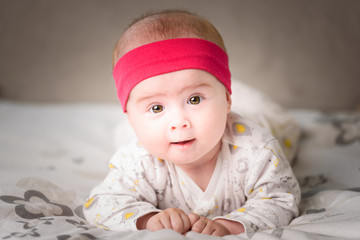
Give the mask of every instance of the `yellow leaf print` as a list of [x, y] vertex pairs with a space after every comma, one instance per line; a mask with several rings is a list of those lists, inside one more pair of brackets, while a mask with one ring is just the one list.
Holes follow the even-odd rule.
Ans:
[[236, 210], [239, 212], [245, 212], [246, 208], [241, 208]]
[[116, 167], [112, 164], [109, 164], [108, 167], [110, 169], [112, 169]]
[[274, 166], [277, 167], [279, 163], [279, 159], [276, 159], [274, 162]]
[[100, 224], [96, 224], [97, 227], [102, 228], [106, 230], [109, 230], [109, 228], [105, 227], [105, 226]]
[[130, 217], [134, 215], [134, 212], [129, 212], [131, 213], [126, 213], [125, 216], [125, 220], [129, 219]]
[[92, 203], [94, 199], [93, 197], [89, 199], [84, 205], [85, 208], [89, 208]]
[[232, 124], [232, 130], [234, 135], [237, 136], [250, 136], [252, 135], [251, 128], [246, 125], [246, 124], [240, 122], [236, 122]]
[[236, 130], [238, 133], [242, 133], [245, 132], [246, 129], [244, 125], [237, 123], [235, 126]]

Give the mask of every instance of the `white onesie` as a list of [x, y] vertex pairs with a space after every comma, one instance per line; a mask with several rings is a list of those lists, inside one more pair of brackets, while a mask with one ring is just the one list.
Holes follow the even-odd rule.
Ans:
[[121, 231], [137, 231], [136, 222], [139, 217], [151, 212], [157, 212], [167, 208], [179, 208], [188, 213], [192, 212], [212, 219], [221, 218], [241, 222], [248, 232], [287, 225], [291, 219], [298, 215], [298, 205], [300, 201], [300, 188], [287, 160], [276, 139], [265, 129], [231, 112], [228, 117], [227, 126], [222, 141], [222, 147], [212, 176], [205, 192], [195, 183], [179, 168], [168, 162], [151, 155], [140, 145], [135, 143], [120, 148], [109, 162], [109, 173], [103, 182], [92, 190], [90, 198], [84, 206], [84, 214], [89, 222], [107, 229]]

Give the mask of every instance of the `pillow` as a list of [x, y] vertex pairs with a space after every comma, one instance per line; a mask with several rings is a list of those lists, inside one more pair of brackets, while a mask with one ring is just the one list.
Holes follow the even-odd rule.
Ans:
[[290, 163], [293, 162], [297, 150], [300, 133], [300, 128], [298, 124], [290, 114], [286, 110], [263, 93], [253, 88], [238, 80], [234, 79], [232, 81], [232, 110], [237, 113], [265, 128], [269, 129], [278, 140], [282, 148]]

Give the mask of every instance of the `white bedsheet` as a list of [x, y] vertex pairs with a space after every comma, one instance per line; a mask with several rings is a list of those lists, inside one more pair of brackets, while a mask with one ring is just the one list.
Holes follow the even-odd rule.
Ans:
[[249, 234], [244, 233], [237, 236], [213, 237], [190, 232], [184, 236], [169, 230], [154, 232], [145, 231], [133, 232], [112, 232], [90, 226], [83, 218], [81, 206], [85, 201], [91, 188], [101, 180], [107, 172], [106, 164], [118, 145], [127, 141], [127, 137], [133, 137], [131, 132], [123, 133], [123, 137], [117, 133], [127, 124], [119, 105], [97, 104], [29, 104], [0, 101], [0, 239], [113, 239], [117, 237], [123, 239], [360, 239], [360, 114], [355, 112], [347, 113], [336, 112], [326, 113], [315, 111], [292, 109], [291, 114], [299, 123], [302, 129], [302, 137], [300, 142], [298, 156], [293, 164], [295, 173], [298, 177], [303, 191], [303, 199], [300, 207], [301, 215], [288, 226]]

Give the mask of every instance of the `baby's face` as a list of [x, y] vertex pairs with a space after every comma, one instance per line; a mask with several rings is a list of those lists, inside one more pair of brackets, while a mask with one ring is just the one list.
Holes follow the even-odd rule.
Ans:
[[221, 141], [226, 125], [227, 115], [230, 111], [231, 99], [224, 86], [212, 75], [202, 70], [188, 69], [164, 74], [153, 77], [141, 82], [132, 89], [127, 105], [127, 113], [129, 121], [133, 128], [140, 142], [148, 152], [157, 157], [172, 162], [180, 167], [188, 167], [197, 166], [211, 159], [216, 156], [220, 149]]

